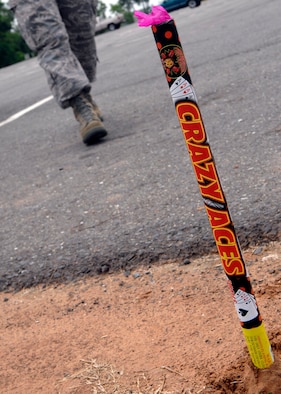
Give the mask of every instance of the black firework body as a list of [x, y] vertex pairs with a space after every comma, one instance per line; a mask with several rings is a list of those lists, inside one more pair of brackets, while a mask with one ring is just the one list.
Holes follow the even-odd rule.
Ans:
[[205, 206], [216, 244], [234, 301], [236, 309], [253, 363], [259, 368], [266, 368], [273, 363], [273, 357], [268, 339], [254, 294], [236, 233], [229, 211], [216, 168], [214, 158], [210, 147], [187, 64], [174, 20], [170, 20], [163, 23], [151, 26], [154, 37], [169, 88], [193, 167], [198, 184]]

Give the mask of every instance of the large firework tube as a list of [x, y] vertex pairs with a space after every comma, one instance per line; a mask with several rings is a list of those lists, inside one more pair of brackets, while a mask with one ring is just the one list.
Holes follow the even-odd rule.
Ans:
[[[174, 21], [169, 16], [169, 20], [157, 24], [150, 23], [160, 57], [183, 134], [205, 206], [218, 251], [233, 297], [235, 306], [252, 362], [258, 368], [262, 369], [267, 368], [273, 363], [274, 359], [270, 344], [254, 294], [233, 223], [231, 219], [224, 193], [221, 185], [203, 122], [183, 51]], [[153, 12], [157, 14], [158, 7], [154, 7]], [[152, 18], [152, 22], [156, 20]], [[137, 11], [136, 16], [139, 16]]]

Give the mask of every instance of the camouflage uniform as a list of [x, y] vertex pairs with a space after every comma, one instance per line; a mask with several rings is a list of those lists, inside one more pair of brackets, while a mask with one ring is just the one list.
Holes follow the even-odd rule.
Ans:
[[49, 86], [56, 100], [62, 108], [66, 108], [70, 105], [69, 100], [77, 95], [82, 91], [89, 92], [91, 88], [91, 83], [95, 78], [97, 58], [95, 42], [94, 36], [96, 19], [95, 17], [97, 0], [10, 0], [9, 5], [15, 15], [21, 33], [30, 48], [38, 53], [38, 60], [41, 67], [45, 70]]

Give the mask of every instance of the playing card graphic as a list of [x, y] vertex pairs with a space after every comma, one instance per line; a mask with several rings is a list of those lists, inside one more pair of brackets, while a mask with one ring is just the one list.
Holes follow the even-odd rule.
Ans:
[[185, 79], [181, 76], [179, 76], [171, 86], [170, 88], [170, 92], [174, 103], [175, 103], [180, 100], [189, 100], [195, 102], [197, 102], [197, 100], [195, 92], [193, 86]]
[[235, 293], [234, 297], [235, 305], [239, 319], [240, 321], [244, 323], [254, 319], [258, 316], [258, 310], [256, 302], [254, 296], [240, 289]]

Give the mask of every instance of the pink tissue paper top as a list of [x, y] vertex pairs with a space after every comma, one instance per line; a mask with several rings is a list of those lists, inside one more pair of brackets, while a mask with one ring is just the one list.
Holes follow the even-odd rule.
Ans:
[[142, 27], [146, 27], [148, 26], [160, 24], [168, 21], [172, 19], [171, 17], [165, 9], [161, 6], [152, 6], [152, 12], [149, 14], [144, 13], [139, 11], [135, 11], [134, 14], [138, 19], [138, 25]]

